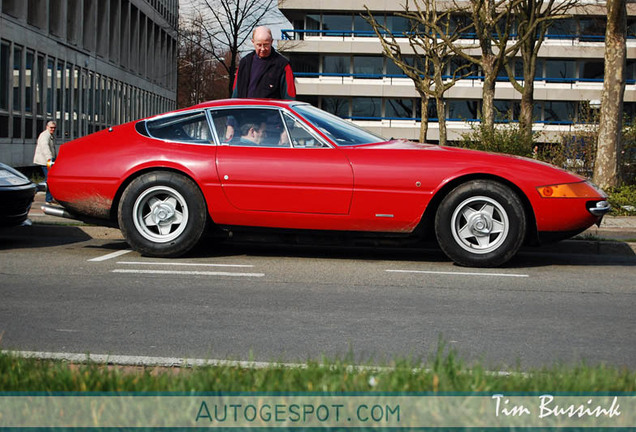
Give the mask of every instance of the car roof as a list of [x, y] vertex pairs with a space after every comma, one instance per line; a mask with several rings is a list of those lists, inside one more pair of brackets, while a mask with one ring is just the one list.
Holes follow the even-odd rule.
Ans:
[[299, 103], [298, 101], [290, 100], [261, 99], [252, 99], [234, 98], [232, 99], [223, 99], [204, 102], [190, 107], [191, 108], [209, 108], [225, 106], [252, 106], [256, 105], [265, 106], [288, 107], [293, 104]]

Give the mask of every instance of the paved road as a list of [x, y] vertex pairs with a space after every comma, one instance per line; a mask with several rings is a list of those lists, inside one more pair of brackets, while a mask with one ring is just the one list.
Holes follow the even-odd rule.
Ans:
[[187, 258], [166, 260], [141, 257], [116, 238], [92, 239], [77, 229], [73, 236], [40, 237], [17, 230], [0, 232], [0, 328], [2, 349], [105, 354], [296, 362], [325, 355], [335, 359], [351, 355], [357, 361], [383, 362], [396, 356], [424, 358], [434, 352], [441, 337], [467, 361], [482, 360], [490, 367], [539, 366], [583, 360], [636, 367], [636, 288], [634, 256], [624, 256], [523, 252], [504, 269], [467, 269], [453, 265], [434, 249], [420, 250], [392, 248], [246, 245], [236, 244], [200, 248]]

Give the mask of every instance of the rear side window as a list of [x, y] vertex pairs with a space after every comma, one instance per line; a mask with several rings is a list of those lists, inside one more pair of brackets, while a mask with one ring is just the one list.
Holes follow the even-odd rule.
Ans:
[[207, 119], [204, 111], [199, 111], [195, 112], [189, 112], [147, 121], [146, 128], [149, 135], [154, 138], [170, 141], [203, 144], [212, 144], [214, 143]]

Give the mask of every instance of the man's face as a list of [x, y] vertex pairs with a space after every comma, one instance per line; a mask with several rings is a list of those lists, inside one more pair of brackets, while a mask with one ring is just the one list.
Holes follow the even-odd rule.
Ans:
[[252, 129], [253, 134], [252, 135], [252, 139], [255, 143], [260, 144], [265, 136], [265, 132], [266, 126], [263, 122], [258, 129]]
[[55, 134], [56, 126], [57, 125], [47, 125], [47, 129], [51, 135], [53, 135]]
[[259, 58], [267, 58], [271, 54], [272, 44], [272, 40], [267, 33], [257, 33], [252, 40], [255, 50], [255, 51]]

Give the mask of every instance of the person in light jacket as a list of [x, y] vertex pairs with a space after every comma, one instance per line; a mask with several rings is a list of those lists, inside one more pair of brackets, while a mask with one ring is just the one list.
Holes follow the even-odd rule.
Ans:
[[[47, 164], [49, 160], [54, 160], [56, 156], [55, 138], [56, 122], [50, 121], [46, 124], [46, 129], [39, 135], [34, 156], [33, 163], [41, 166], [46, 183], [48, 176], [48, 169]], [[47, 186], [46, 197], [46, 202], [51, 204], [53, 198]]]

